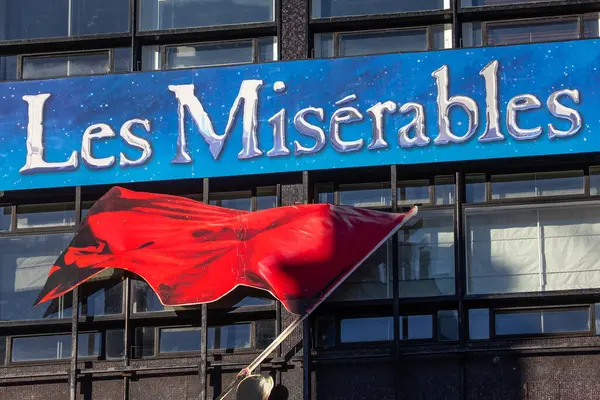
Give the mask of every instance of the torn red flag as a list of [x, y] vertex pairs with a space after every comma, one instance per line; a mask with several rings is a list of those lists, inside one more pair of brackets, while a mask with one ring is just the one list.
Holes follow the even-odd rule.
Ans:
[[289, 311], [300, 314], [311, 310], [322, 301], [371, 254], [416, 213], [416, 208], [405, 214], [388, 213], [327, 204], [316, 204], [281, 207], [255, 212], [238, 211], [204, 204], [184, 197], [137, 192], [115, 187], [99, 200], [89, 211], [74, 239], [50, 270], [48, 279], [37, 300], [36, 305], [59, 297], [107, 268], [118, 268], [137, 274], [147, 282], [166, 306], [192, 305], [216, 301], [240, 285], [266, 290], [279, 300]]

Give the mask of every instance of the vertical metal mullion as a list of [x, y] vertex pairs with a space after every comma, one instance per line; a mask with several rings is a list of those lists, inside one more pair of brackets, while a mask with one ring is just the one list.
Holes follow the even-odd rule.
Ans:
[[488, 172], [485, 175], [485, 191], [484, 196], [485, 198], [485, 202], [488, 202], [492, 200], [492, 193], [491, 176]]
[[256, 186], [254, 186], [251, 191], [251, 211], [257, 211], [257, 190]]
[[452, 0], [451, 4], [452, 12], [452, 46], [454, 49], [462, 47], [461, 39], [462, 37], [462, 30], [460, 26], [459, 15], [458, 10], [459, 12], [459, 4], [460, 0]]
[[435, 205], [435, 192], [434, 194], [435, 178], [433, 177], [432, 176], [429, 180], [429, 204], [431, 205]]
[[334, 182], [333, 187], [334, 192], [333, 195], [333, 200], [335, 205], [339, 205], [340, 203], [340, 197], [339, 186], [338, 182]]
[[137, 37], [137, 26], [138, 22], [137, 18], [138, 0], [129, 0], [129, 4], [131, 41], [131, 51], [132, 49], [131, 58], [131, 67], [132, 71], [141, 71], [141, 47], [139, 41]]
[[[310, 355], [311, 345], [310, 324], [313, 319], [309, 317], [303, 321], [303, 335], [302, 339], [303, 357], [303, 400], [311, 400], [312, 384], [311, 380]], [[309, 172], [304, 170], [302, 174], [303, 188], [303, 204], [310, 204], [313, 200], [312, 189], [314, 186], [310, 179]]]
[[[131, 355], [130, 349], [132, 344], [131, 338], [132, 338], [130, 321], [131, 317], [131, 278], [127, 275], [124, 282], [124, 299], [123, 303], [125, 308], [124, 309], [124, 355], [123, 353], [124, 367], [129, 367]], [[124, 390], [123, 391], [123, 399], [126, 400], [129, 398], [129, 377], [126, 373], [123, 377]]]
[[578, 17], [577, 22], [578, 20], [578, 37], [579, 39], [583, 39], [585, 36], [584, 16], [583, 14], [579, 14]]
[[[276, 301], [275, 308], [276, 312], [275, 329], [275, 337], [278, 337], [282, 330], [282, 307], [280, 301]], [[276, 207], [282, 207], [282, 185], [277, 183], [276, 188]], [[280, 386], [282, 383], [282, 372], [280, 368], [275, 371], [275, 381], [276, 386]], [[282, 355], [282, 345], [279, 345], [276, 350], [276, 355], [277, 359], [281, 359]], [[281, 3], [278, 0], [277, 3]]]
[[[199, 371], [200, 379], [200, 400], [207, 400], [207, 361], [208, 353], [207, 344], [208, 328], [207, 315], [208, 313], [207, 308], [207, 304], [202, 304], [201, 309], [201, 347]], [[209, 181], [208, 177], [203, 179], [202, 199], [205, 204], [209, 204]]]
[[430, 26], [429, 25], [426, 29], [426, 49], [427, 51], [431, 51], [433, 48], [433, 40], [432, 27]]
[[69, 386], [70, 400], [76, 400], [77, 376], [78, 340], [78, 309], [79, 287], [75, 287], [72, 292], [72, 301], [71, 332], [71, 356]]
[[584, 192], [585, 196], [590, 196], [591, 194], [591, 190], [590, 173], [590, 169], [589, 165], [584, 168]]
[[252, 41], [252, 61], [253, 63], [257, 63], [258, 61], [258, 57], [259, 53], [258, 49], [259, 45], [258, 40], [257, 38], [253, 38]]
[[11, 221], [10, 232], [15, 232], [17, 229], [17, 205], [12, 205], [11, 208]]
[[[466, 339], [467, 335], [466, 328], [466, 312], [464, 302], [466, 279], [465, 250], [465, 245], [463, 223], [463, 204], [465, 200], [465, 193], [466, 189], [465, 182], [465, 175], [463, 171], [459, 171], [455, 173], [455, 190], [454, 231], [455, 261], [455, 291], [458, 298], [458, 327], [459, 345], [461, 349], [466, 348]], [[466, 372], [466, 359], [462, 354], [460, 357], [460, 398], [465, 400], [467, 395]]]
[[[393, 319], [394, 341], [393, 347], [395, 394], [395, 399], [399, 399], [401, 391], [400, 358], [400, 338], [399, 293], [399, 252], [398, 233], [392, 236], [392, 282], [393, 304]], [[391, 205], [391, 212], [398, 212], [397, 180], [397, 166], [393, 164], [390, 168]]]
[[81, 188], [82, 187], [78, 186], [75, 189], [75, 226], [77, 230], [80, 227], [81, 221], [82, 197], [81, 194]]

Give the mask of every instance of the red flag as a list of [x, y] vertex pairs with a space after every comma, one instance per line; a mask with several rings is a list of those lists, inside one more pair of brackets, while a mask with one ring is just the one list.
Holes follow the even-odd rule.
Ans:
[[148, 282], [165, 306], [191, 305], [216, 301], [240, 285], [266, 290], [282, 302], [289, 311], [299, 314], [311, 310], [325, 298], [371, 254], [416, 213], [416, 209], [406, 214], [395, 214], [327, 204], [317, 204], [282, 207], [256, 212], [239, 211], [208, 205], [184, 197], [137, 192], [115, 187], [99, 200], [89, 211], [74, 239], [50, 270], [48, 279], [35, 304], [59, 297], [107, 268], [120, 268], [135, 273]]

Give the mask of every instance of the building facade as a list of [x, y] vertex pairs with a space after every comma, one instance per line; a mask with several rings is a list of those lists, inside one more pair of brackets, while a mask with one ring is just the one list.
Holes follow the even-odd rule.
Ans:
[[[142, 278], [117, 270], [99, 275], [49, 305], [32, 307], [52, 264], [69, 243], [89, 208], [113, 185], [108, 180], [131, 189], [185, 196], [222, 207], [253, 211], [282, 206], [323, 202], [401, 213], [418, 204], [420, 221], [402, 230], [376, 252], [260, 367], [260, 373], [275, 377], [274, 399], [600, 399], [600, 324], [595, 313], [600, 310], [600, 158], [592, 146], [589, 151], [535, 153], [527, 149], [522, 156], [498, 156], [491, 151], [480, 157], [446, 159], [435, 151], [418, 162], [335, 163], [326, 168], [283, 167], [267, 173], [202, 174], [174, 179], [130, 179], [115, 177], [54, 186], [41, 180], [27, 187], [3, 180], [0, 195], [0, 399], [214, 399], [295, 317], [266, 293], [241, 287], [217, 303], [191, 307], [164, 307]], [[149, 77], [177, 69], [219, 78], [220, 66], [265, 64], [266, 68], [294, 69], [282, 61], [338, 58], [399, 53], [467, 57], [470, 49], [491, 54], [512, 45], [531, 44], [521, 51], [562, 42], [595, 44], [600, 32], [600, 3], [594, 0], [369, 0], [138, 0], [70, 1], [0, 0], [0, 85], [10, 97], [9, 85], [26, 84], [38, 94], [58, 81], [54, 78], [104, 75]], [[568, 87], [573, 76], [543, 65], [541, 56], [526, 65], [540, 61], [538, 76], [563, 77]], [[0, 127], [14, 124], [21, 114], [4, 112], [0, 106]], [[0, 156], [10, 157], [12, 146], [26, 145], [22, 142], [0, 141]], [[125, 91], [125, 86], [99, 86], [98, 90]], [[586, 55], [575, 51], [571, 55], [574, 65]], [[55, 120], [70, 124], [72, 117], [65, 113]], [[357, 75], [351, 68], [338, 70], [346, 77]], [[535, 75], [523, 84], [536, 87]], [[301, 75], [306, 62], [289, 76]], [[61, 140], [50, 145], [61, 150]], [[199, 345], [205, 333], [208, 345]], [[329, 85], [323, 80], [324, 98]]]

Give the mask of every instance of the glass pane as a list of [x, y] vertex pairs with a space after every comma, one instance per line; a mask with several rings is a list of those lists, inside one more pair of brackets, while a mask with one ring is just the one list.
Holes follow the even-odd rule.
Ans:
[[102, 334], [98, 332], [92, 333], [80, 333], [78, 336], [78, 347], [77, 349], [78, 357], [99, 357], [101, 353], [101, 346]]
[[106, 357], [108, 359], [120, 359], [124, 357], [124, 329], [110, 329], [105, 332], [106, 338], [105, 337]]
[[339, 185], [340, 205], [348, 205], [356, 207], [366, 207], [370, 208], [383, 207], [391, 207], [391, 191], [389, 183], [371, 183], [367, 184], [357, 184]]
[[584, 38], [595, 38], [600, 36], [599, 30], [600, 24], [600, 13], [590, 13], [584, 15]]
[[466, 183], [466, 202], [471, 203], [485, 202], [486, 198], [486, 178], [485, 174], [467, 174], [465, 179]]
[[435, 178], [434, 195], [436, 205], [447, 205], [454, 204], [455, 188], [454, 182], [454, 178], [450, 176], [440, 176]]
[[343, 319], [341, 322], [341, 343], [367, 342], [384, 341], [389, 341], [393, 340], [393, 317], [373, 317], [371, 318], [359, 318]]
[[233, 306], [233, 308], [236, 308], [246, 306], [261, 306], [272, 305], [274, 304], [274, 300], [265, 298], [257, 297], [253, 297], [247, 296]]
[[277, 202], [276, 187], [265, 187], [263, 188], [257, 188], [257, 210], [264, 210], [277, 207]]
[[134, 332], [135, 336], [134, 338], [133, 355], [134, 358], [150, 357], [154, 356], [155, 329], [154, 327], [137, 327]]
[[75, 226], [75, 207], [74, 203], [58, 203], [59, 204], [23, 205], [17, 207], [17, 229], [32, 228], [61, 227]]
[[452, 24], [446, 24], [444, 25], [434, 25], [431, 27], [432, 33], [432, 49], [447, 49], [452, 48]]
[[260, 38], [258, 41], [258, 62], [262, 62], [275, 61], [278, 59], [277, 48], [277, 38], [265, 37], [267, 38]]
[[558, 205], [544, 205], [496, 208], [492, 210], [466, 209], [467, 262], [468, 290], [469, 294], [529, 292], [560, 290], [574, 290], [600, 287], [600, 262], [597, 256], [597, 249], [600, 245], [600, 208], [598, 204], [570, 203]]
[[600, 195], [600, 166], [594, 166], [589, 168], [590, 193], [590, 194], [595, 196]]
[[109, 52], [104, 52], [100, 53], [95, 53], [59, 56], [23, 57], [22, 76], [23, 79], [39, 79], [70, 76], [87, 75], [105, 74], [110, 71]]
[[142, 71], [156, 71], [162, 69], [161, 57], [160, 46], [156, 45], [152, 46], [142, 46]]
[[1, 366], [5, 365], [6, 361], [6, 346], [7, 338], [3, 336], [0, 336], [0, 366]]
[[325, 203], [334, 204], [335, 200], [334, 199], [334, 189], [333, 184], [318, 184], [316, 187], [316, 198], [318, 203]]
[[333, 33], [318, 33], [314, 35], [314, 58], [331, 58], [334, 54], [333, 37]]
[[379, 248], [331, 294], [327, 301], [367, 300], [373, 299], [392, 298], [392, 279], [391, 262], [389, 253], [391, 248], [391, 240]]
[[405, 316], [404, 321], [407, 326], [407, 336], [402, 339], [408, 340], [427, 339], [431, 339], [433, 336], [433, 319], [432, 315], [415, 315], [413, 316]]
[[17, 80], [17, 56], [0, 56], [0, 81]]
[[253, 60], [253, 46], [252, 41], [239, 41], [237, 42], [231, 42], [215, 44], [205, 44], [170, 47], [166, 48], [166, 69], [172, 69], [194, 67], [251, 63]]
[[463, 36], [462, 41], [463, 47], [478, 47], [482, 46], [482, 25], [480, 22], [476, 22], [472, 23], [471, 22], [467, 23], [462, 23], [462, 34]]
[[554, 1], [552, 0], [461, 0], [461, 7], [478, 6], [489, 6], [509, 4], [533, 3], [543, 1]]
[[251, 340], [251, 324], [237, 324], [235, 325], [230, 325], [218, 327], [210, 327], [208, 334], [208, 345], [209, 349], [220, 349], [224, 350], [229, 349], [250, 348]]
[[68, 333], [61, 335], [52, 335], [21, 337], [14, 337], [12, 340], [11, 357], [11, 361], [15, 362], [48, 360], [67, 359], [71, 357], [71, 337]]
[[11, 227], [11, 213], [12, 207], [10, 206], [0, 206], [0, 231], [9, 231]]
[[201, 328], [165, 328], [160, 330], [160, 339], [159, 348], [160, 353], [188, 352], [195, 351], [199, 351], [201, 344]]
[[438, 312], [438, 339], [441, 341], [453, 341], [458, 340], [458, 314], [456, 310], [444, 310]]
[[495, 175], [491, 177], [492, 191], [492, 199], [505, 199], [531, 197], [584, 194], [584, 175], [583, 171], [566, 171], [562, 172], [538, 173], [502, 175]]
[[236, 24], [274, 21], [274, 0], [236, 0], [226, 1], [204, 0], [140, 0], [139, 15], [139, 27], [140, 31], [151, 30], [158, 30]]
[[80, 303], [80, 316], [96, 316], [120, 314], [123, 312], [123, 283], [120, 276], [118, 280], [98, 279], [93, 282], [88, 282], [82, 286], [82, 300]]
[[578, 39], [579, 34], [577, 19], [550, 20], [545, 20], [541, 21], [531, 20], [516, 22], [487, 23], [487, 45], [508, 45], [512, 44], [541, 42]]
[[275, 338], [275, 320], [261, 320], [256, 322], [256, 349], [263, 349], [273, 342]]
[[496, 335], [540, 334], [547, 333], [578, 332], [585, 332], [590, 330], [590, 316], [588, 308], [585, 309], [559, 310], [545, 310], [522, 312], [504, 312], [495, 314]]
[[132, 286], [131, 290], [132, 300], [132, 312], [135, 313], [159, 311], [165, 310], [165, 307], [161, 303], [158, 297], [147, 283], [142, 280], [132, 280]]
[[229, 193], [215, 194], [211, 200], [210, 198], [209, 204], [221, 207], [245, 211], [252, 211], [252, 205], [251, 194], [250, 190], [245, 192], [235, 192]]
[[39, 235], [0, 238], [0, 320], [23, 320], [53, 318], [66, 318], [71, 316], [71, 301], [72, 295], [68, 294], [56, 300], [33, 307], [35, 301], [47, 279], [48, 273], [53, 264], [72, 240], [73, 234], [65, 234]]
[[336, 343], [336, 332], [335, 317], [318, 317], [316, 320], [316, 347], [323, 348], [334, 347]]
[[128, 10], [128, 2], [120, 0], [89, 1], [83, 0], [57, 0], [49, 1], [27, 0], [6, 0], [0, 4], [0, 13], [3, 17], [0, 23], [0, 40], [6, 40], [40, 38], [64, 36], [87, 35], [123, 32], [128, 30], [129, 15]]
[[398, 204], [411, 206], [417, 204], [430, 204], [429, 189], [429, 180], [414, 180], [412, 181], [398, 182], [397, 187], [397, 192]]
[[402, 52], [419, 51], [427, 50], [427, 33], [426, 29], [415, 29], [409, 30], [344, 34], [340, 34], [338, 38], [339, 56], [352, 56], [373, 54]]
[[115, 48], [113, 51], [114, 60], [113, 61], [113, 66], [111, 72], [119, 73], [122, 72], [132, 72], [132, 53], [131, 48]]
[[349, 16], [405, 12], [409, 12], [441, 9], [445, 8], [443, 0], [400, 1], [396, 0], [375, 0], [371, 1], [357, 0], [312, 0], [312, 18], [320, 18]]
[[489, 314], [489, 309], [486, 308], [482, 309], [469, 309], [469, 339], [474, 340], [489, 339], [490, 335], [489, 329], [490, 325]]
[[399, 232], [399, 257], [400, 297], [424, 297], [454, 294], [454, 239], [453, 216], [452, 211], [438, 211], [426, 210], [420, 212], [420, 217], [415, 224], [407, 227]]

